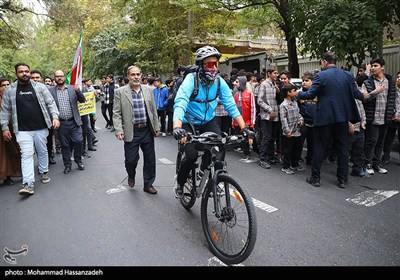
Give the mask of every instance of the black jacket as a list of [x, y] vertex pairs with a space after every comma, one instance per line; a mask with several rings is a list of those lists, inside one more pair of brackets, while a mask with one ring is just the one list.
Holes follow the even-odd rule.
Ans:
[[[389, 84], [387, 100], [385, 114], [385, 124], [389, 124], [391, 123], [395, 108], [396, 90], [394, 80], [391, 75], [385, 74], [385, 76], [388, 80]], [[376, 103], [376, 98], [363, 103], [366, 115], [366, 120], [367, 124], [373, 123], [375, 113]], [[373, 76], [363, 82], [366, 87], [368, 92], [372, 92], [375, 88], [375, 80]]]

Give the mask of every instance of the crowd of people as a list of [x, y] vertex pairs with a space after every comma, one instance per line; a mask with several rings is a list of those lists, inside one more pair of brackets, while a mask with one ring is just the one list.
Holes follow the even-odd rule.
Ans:
[[[322, 162], [337, 163], [337, 178], [339, 188], [348, 187], [349, 164], [353, 176], [368, 178], [375, 173], [386, 174], [385, 166], [389, 161], [392, 144], [399, 133], [400, 117], [400, 71], [395, 79], [384, 72], [385, 62], [382, 58], [373, 58], [368, 65], [361, 66], [356, 77], [350, 72], [336, 67], [337, 56], [331, 52], [323, 53], [321, 71], [306, 71], [302, 77], [302, 87], [298, 88], [290, 82], [291, 74], [286, 70], [279, 72], [277, 68], [272, 66], [262, 75], [235, 69], [229, 75], [220, 73], [218, 69], [221, 54], [215, 47], [205, 46], [197, 50], [195, 58], [195, 68], [179, 66], [175, 74], [163, 82], [161, 78], [142, 74], [140, 67], [133, 65], [127, 68], [126, 77], [121, 77], [116, 84], [112, 73], [102, 77], [99, 89], [94, 89], [91, 78], [83, 79], [82, 85], [68, 85], [63, 70], [54, 71], [54, 79], [46, 76], [43, 80], [40, 70], [31, 70], [27, 63], [19, 63], [15, 65], [16, 80], [12, 83], [7, 78], [0, 78], [0, 121], [2, 132], [0, 143], [0, 179], [7, 185], [15, 184], [12, 177], [22, 176], [21, 194], [30, 195], [34, 193], [35, 174], [34, 155], [38, 160], [38, 170], [42, 184], [50, 182], [49, 164], [56, 164], [54, 156], [57, 152], [63, 155], [64, 174], [70, 174], [73, 159], [80, 171], [86, 169], [81, 158], [90, 157], [87, 151], [96, 151], [96, 113], [81, 116], [77, 104], [85, 102], [85, 92], [95, 92], [97, 102], [101, 102], [101, 112], [106, 122], [106, 129], [114, 133], [118, 140], [124, 141], [124, 161], [130, 189], [134, 187], [140, 147], [144, 156], [143, 175], [143, 191], [152, 194], [158, 193], [153, 185], [156, 175], [154, 137], [171, 135], [184, 143], [188, 132], [210, 132], [232, 134], [243, 133], [248, 138], [235, 150], [243, 153], [243, 161], [258, 161], [261, 168], [270, 169], [272, 165], [280, 166], [283, 173], [289, 175], [307, 170], [302, 163], [311, 166], [311, 174], [305, 181], [316, 187], [320, 186]], [[184, 157], [174, 184], [175, 196], [179, 197], [191, 168], [197, 158], [197, 152], [192, 145], [186, 144]], [[302, 156], [306, 142], [307, 152]]]

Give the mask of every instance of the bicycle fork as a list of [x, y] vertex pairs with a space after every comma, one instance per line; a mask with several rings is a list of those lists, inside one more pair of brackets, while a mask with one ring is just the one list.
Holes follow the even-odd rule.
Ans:
[[[211, 188], [211, 192], [214, 205], [214, 213], [217, 219], [218, 219], [222, 222], [230, 221], [232, 214], [229, 185], [225, 183], [222, 189], [218, 184], [218, 177], [220, 173], [225, 173], [225, 170], [217, 170], [213, 177], [209, 181], [208, 179], [207, 188]], [[220, 199], [225, 195], [225, 207]], [[204, 194], [208, 192], [204, 192]]]

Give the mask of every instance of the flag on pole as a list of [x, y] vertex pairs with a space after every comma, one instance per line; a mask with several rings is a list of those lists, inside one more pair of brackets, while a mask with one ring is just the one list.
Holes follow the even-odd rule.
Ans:
[[66, 83], [68, 80], [68, 76], [70, 76], [69, 83], [71, 85], [73, 85], [78, 84], [80, 89], [82, 88], [82, 75], [83, 55], [83, 38], [82, 33], [81, 31], [79, 43], [76, 52], [71, 71], [67, 74], [67, 76]]

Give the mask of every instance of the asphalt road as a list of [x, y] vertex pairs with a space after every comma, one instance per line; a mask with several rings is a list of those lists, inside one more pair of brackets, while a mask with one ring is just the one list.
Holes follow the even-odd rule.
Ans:
[[[117, 140], [113, 134], [104, 128], [105, 123], [100, 113], [97, 122], [98, 151], [90, 152], [92, 158], [84, 159], [85, 171], [79, 171], [75, 163], [70, 174], [64, 175], [61, 155], [56, 155], [57, 164], [50, 166], [51, 183], [42, 184], [37, 175], [35, 193], [31, 198], [18, 195], [20, 177], [14, 186], [0, 186], [0, 244], [4, 255], [0, 262], [2, 267], [69, 266], [120, 266], [124, 267], [173, 266], [225, 266], [209, 251], [201, 226], [199, 200], [190, 211], [186, 211], [174, 197], [172, 190], [177, 144], [172, 136], [156, 138], [157, 176], [155, 184], [158, 194], [152, 195], [143, 192], [142, 158], [139, 162], [135, 187], [131, 191], [127, 186], [127, 176], [124, 166], [123, 143]], [[336, 187], [335, 165], [323, 165], [321, 187], [315, 188], [305, 182], [310, 170], [292, 175], [287, 175], [280, 171], [280, 166], [274, 166], [268, 170], [262, 169], [256, 162], [246, 163], [239, 161], [241, 154], [232, 151], [227, 154], [229, 172], [240, 180], [248, 189], [255, 203], [258, 226], [258, 237], [253, 253], [239, 266], [254, 267], [268, 267], [371, 266], [398, 267], [400, 263], [400, 168], [397, 151], [388, 166], [389, 174], [377, 174], [370, 179], [350, 178], [350, 186], [344, 190]], [[29, 248], [24, 254], [15, 255], [15, 264], [6, 261], [6, 249], [13, 251], [23, 250]]]

